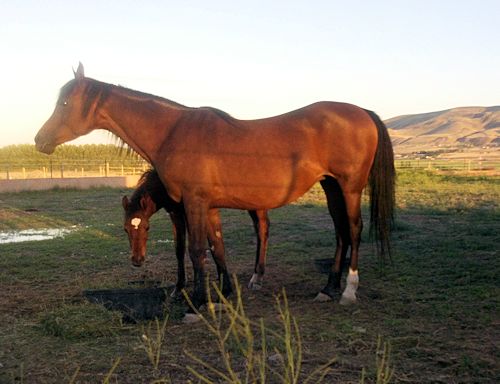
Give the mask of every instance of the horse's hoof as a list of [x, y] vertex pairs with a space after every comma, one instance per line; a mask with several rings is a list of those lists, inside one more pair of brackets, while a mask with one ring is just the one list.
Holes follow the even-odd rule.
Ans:
[[248, 288], [251, 290], [259, 290], [262, 288], [262, 284], [261, 279], [257, 274], [253, 274], [253, 275], [248, 285]]
[[192, 324], [200, 321], [201, 319], [201, 315], [196, 314], [192, 313], [186, 313], [183, 318], [182, 323], [187, 324]]
[[316, 302], [323, 302], [332, 301], [332, 298], [328, 295], [322, 292], [319, 292], [313, 301]]
[[248, 287], [249, 289], [254, 291], [261, 290], [262, 288], [262, 284], [255, 282], [250, 282], [248, 285]]
[[346, 306], [350, 305], [355, 304], [357, 300], [355, 294], [354, 295], [350, 295], [342, 294], [341, 298], [339, 302], [342, 305]]

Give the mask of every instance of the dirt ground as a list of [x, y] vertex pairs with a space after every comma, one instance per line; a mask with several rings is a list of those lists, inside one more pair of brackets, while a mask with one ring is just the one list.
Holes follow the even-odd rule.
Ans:
[[[224, 211], [222, 215], [228, 265], [242, 286], [241, 295], [246, 317], [251, 320], [256, 356], [261, 352], [260, 320], [269, 329], [266, 340], [270, 370], [267, 383], [284, 382], [275, 372], [283, 372], [279, 357], [287, 353], [278, 334], [283, 334], [282, 316], [277, 307], [277, 299], [285, 288], [290, 313], [296, 320], [300, 332], [301, 368], [298, 383], [303, 383], [319, 366], [328, 365], [324, 383], [344, 383], [377, 382], [377, 368], [385, 356], [392, 374], [390, 383], [500, 383], [499, 351], [500, 299], [498, 244], [499, 236], [498, 181], [487, 179], [449, 179], [440, 178], [439, 188], [433, 179], [400, 179], [396, 228], [393, 237], [394, 252], [392, 262], [382, 266], [365, 234], [361, 250], [359, 300], [355, 306], [342, 306], [337, 302], [317, 303], [312, 300], [328, 279], [316, 270], [313, 260], [331, 257], [334, 247], [333, 227], [318, 191], [314, 190], [298, 203], [271, 212], [271, 233], [268, 261], [263, 289], [254, 292], [245, 287], [253, 272], [255, 240], [249, 217], [244, 212]], [[183, 307], [170, 298], [167, 309], [169, 316], [156, 368], [144, 348], [143, 335], [156, 336], [155, 322], [127, 324], [87, 307], [82, 296], [83, 289], [124, 287], [130, 281], [141, 280], [175, 282], [176, 266], [169, 223], [165, 214], [158, 214], [152, 225], [147, 265], [141, 269], [131, 268], [128, 258], [128, 246], [121, 225], [120, 197], [130, 191], [103, 189], [86, 191], [55, 191], [49, 196], [36, 193], [0, 195], [1, 230], [5, 230], [16, 217], [23, 219], [22, 227], [55, 223], [59, 226], [80, 223], [77, 229], [62, 240], [0, 245], [0, 383], [203, 383], [188, 368], [220, 382], [208, 365], [226, 372], [216, 339], [203, 322], [187, 325], [181, 322]], [[246, 344], [230, 337], [226, 346], [233, 368], [242, 378], [248, 367], [240, 346]], [[216, 272], [212, 262], [208, 267], [213, 282]], [[383, 354], [383, 344], [390, 346], [390, 353]], [[188, 277], [193, 275], [187, 259]]]

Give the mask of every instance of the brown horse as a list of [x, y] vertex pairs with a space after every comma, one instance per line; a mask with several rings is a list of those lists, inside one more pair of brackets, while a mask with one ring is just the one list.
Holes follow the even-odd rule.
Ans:
[[371, 221], [380, 254], [387, 253], [394, 205], [394, 185], [395, 175], [392, 146], [386, 127], [376, 114], [350, 104], [333, 102], [319, 102], [285, 114], [269, 118], [244, 121], [212, 108], [190, 108], [166, 99], [86, 78], [81, 63], [72, 80], [62, 87], [55, 109], [52, 115], [39, 131], [35, 139], [37, 149], [50, 155], [58, 145], [86, 134], [95, 129], [105, 129], [117, 136], [156, 168], [169, 196], [175, 201], [183, 203], [188, 226], [189, 252], [195, 275], [195, 286], [192, 296], [193, 306], [198, 307], [207, 300], [204, 267], [209, 213], [211, 209], [224, 207], [248, 210], [267, 210], [285, 205], [301, 197], [319, 180], [325, 192], [328, 206], [336, 228], [337, 245], [334, 264], [326, 285], [318, 296], [319, 300], [331, 298], [340, 287], [343, 260], [350, 246], [350, 265], [346, 288], [340, 302], [355, 302], [358, 283], [358, 254], [362, 224], [360, 205], [363, 190], [369, 183]]
[[[124, 209], [124, 229], [127, 234], [132, 252], [131, 259], [133, 265], [140, 267], [145, 260], [150, 218], [154, 213], [163, 208], [170, 216], [173, 226], [173, 231], [177, 262], [177, 281], [174, 293], [179, 293], [185, 286], [185, 267], [184, 263], [186, 232], [186, 224], [183, 205], [172, 200], [168, 195], [155, 169], [150, 169], [142, 175], [130, 199], [126, 195], [122, 199], [122, 205]], [[227, 297], [232, 291], [230, 280], [225, 261], [225, 252], [219, 215], [217, 209], [212, 209], [209, 214], [208, 233], [208, 240], [211, 252], [217, 268], [219, 280], [222, 284], [222, 293]], [[249, 211], [257, 236], [257, 254], [254, 273], [248, 287], [255, 290], [261, 288], [265, 267], [269, 222], [266, 211]]]

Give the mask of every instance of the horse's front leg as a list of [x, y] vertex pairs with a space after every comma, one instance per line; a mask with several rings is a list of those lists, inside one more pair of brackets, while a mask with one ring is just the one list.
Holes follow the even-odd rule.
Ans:
[[221, 284], [221, 290], [224, 297], [228, 297], [233, 291], [232, 285], [225, 261], [225, 248], [223, 240], [221, 222], [219, 212], [217, 209], [210, 209], [208, 213], [209, 222], [208, 225], [208, 240], [210, 245], [210, 249], [217, 268], [219, 281]]
[[208, 210], [205, 204], [201, 201], [190, 201], [186, 199], [184, 203], [188, 229], [189, 255], [192, 262], [194, 274], [194, 289], [191, 297], [192, 309], [188, 311], [192, 313], [193, 309], [199, 309], [207, 300], [205, 271], [206, 253]]
[[185, 287], [186, 278], [185, 275], [185, 265], [184, 260], [185, 256], [186, 236], [186, 225], [184, 213], [181, 209], [180, 211], [175, 211], [169, 212], [170, 217], [173, 225], [173, 234], [175, 246], [175, 250], [177, 262], [177, 281], [175, 289], [171, 295], [172, 297], [180, 293]]

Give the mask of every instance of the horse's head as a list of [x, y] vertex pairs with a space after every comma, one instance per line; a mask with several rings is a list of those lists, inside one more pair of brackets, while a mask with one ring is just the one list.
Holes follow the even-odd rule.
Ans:
[[139, 205], [133, 204], [125, 195], [122, 199], [122, 205], [124, 209], [124, 229], [128, 236], [131, 250], [132, 251], [131, 260], [134, 266], [139, 267], [143, 264], [146, 254], [146, 245], [148, 237], [149, 225], [149, 220], [151, 216], [156, 210], [155, 204], [149, 195], [147, 194], [140, 197]]
[[36, 148], [40, 151], [44, 153], [50, 154], [54, 152], [56, 146], [86, 134], [95, 129], [94, 117], [96, 108], [101, 95], [97, 95], [91, 89], [89, 79], [85, 79], [83, 65], [80, 63], [76, 72], [74, 72], [75, 78], [62, 87], [56, 106], [51, 116], [42, 127], [37, 134], [35, 138]]

